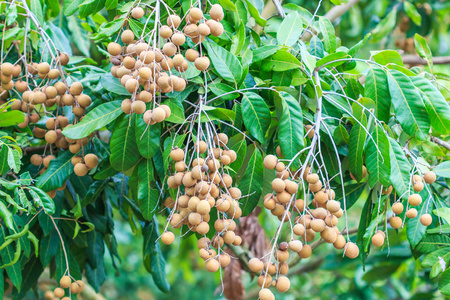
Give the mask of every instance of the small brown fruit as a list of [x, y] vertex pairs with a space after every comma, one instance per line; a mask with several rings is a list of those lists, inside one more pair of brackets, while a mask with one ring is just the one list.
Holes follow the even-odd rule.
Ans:
[[173, 233], [169, 231], [167, 231], [162, 234], [161, 239], [162, 243], [166, 244], [164, 245], [169, 245], [173, 243], [175, 239], [175, 237]]
[[144, 10], [140, 7], [135, 7], [134, 9], [133, 7], [131, 14], [133, 18], [137, 19], [141, 19], [144, 15]]
[[424, 181], [428, 184], [431, 184], [435, 182], [436, 178], [436, 174], [432, 171], [429, 171], [425, 173], [423, 177]]
[[198, 57], [194, 62], [195, 66], [198, 70], [203, 71], [207, 70], [210, 64], [210, 61], [208, 57], [204, 56], [202, 57]]
[[60, 280], [60, 286], [65, 289], [66, 289], [67, 287], [68, 289], [71, 284], [71, 278], [68, 276], [63, 276]]
[[87, 174], [89, 170], [85, 164], [80, 162], [81, 163], [77, 163], [74, 167], [74, 172], [77, 176], [81, 177], [86, 175]]
[[429, 226], [432, 222], [432, 216], [430, 214], [426, 213], [422, 215], [421, 214], [420, 220], [421, 224], [425, 226]]

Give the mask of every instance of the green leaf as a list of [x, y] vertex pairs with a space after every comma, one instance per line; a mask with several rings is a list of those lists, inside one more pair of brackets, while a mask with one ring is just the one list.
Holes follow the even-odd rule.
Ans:
[[316, 62], [316, 66], [319, 67], [326, 64], [326, 67], [330, 68], [338, 66], [349, 62], [347, 61], [337, 61], [339, 60], [347, 58], [351, 58], [350, 57], [346, 52], [342, 51], [338, 51], [338, 52], [333, 53], [326, 56]]
[[385, 187], [389, 187], [390, 183], [390, 150], [388, 138], [382, 128], [378, 125], [376, 125], [372, 133], [373, 140], [369, 139], [367, 148], [366, 153], [366, 158], [365, 160], [368, 172], [369, 172], [369, 184], [372, 189], [378, 181]]
[[155, 155], [159, 148], [160, 139], [161, 133], [161, 124], [159, 123], [147, 126], [141, 116], [136, 117], [136, 139], [139, 151], [142, 156], [149, 159]]
[[390, 179], [394, 188], [399, 196], [402, 195], [405, 200], [409, 197], [406, 193], [409, 189], [410, 176], [410, 172], [411, 166], [404, 153], [400, 145], [393, 139], [389, 137], [388, 139], [390, 144], [390, 162], [391, 164]]
[[173, 123], [179, 124], [183, 124], [184, 123], [186, 119], [185, 118], [184, 109], [179, 103], [176, 99], [172, 98], [167, 100], [162, 104], [168, 105], [171, 110], [171, 115], [167, 118], [164, 120]]
[[308, 52], [312, 55], [319, 59], [324, 57], [324, 47], [322, 41], [317, 36], [313, 36], [310, 41]]
[[[22, 283], [22, 276], [21, 267], [19, 263], [15, 263], [6, 267], [6, 272], [9, 278], [18, 291], [20, 291]], [[10, 244], [0, 251], [0, 255], [2, 259], [2, 265], [8, 264], [14, 261], [15, 257], [15, 250], [12, 244]], [[3, 244], [6, 235], [5, 230], [1, 227], [1, 233], [0, 244]], [[17, 247], [20, 247], [20, 243], [16, 243]], [[4, 269], [0, 269], [1, 273]]]
[[393, 105], [396, 113], [396, 117], [406, 133], [412, 136], [416, 135], [419, 140], [426, 140], [430, 129], [430, 122], [422, 99], [419, 93], [411, 81], [409, 77], [398, 71], [394, 70], [390, 70], [388, 73], [388, 83]]
[[353, 57], [355, 57], [357, 53], [358, 53], [362, 46], [364, 46], [371, 37], [371, 33], [369, 33], [365, 35], [364, 38], [352, 47], [349, 49], [348, 54]]
[[279, 45], [285, 45], [290, 47], [296, 44], [300, 37], [303, 31], [303, 24], [301, 19], [297, 11], [288, 14], [286, 18], [284, 18], [277, 32], [277, 40]]
[[256, 48], [253, 52], [253, 62], [261, 61], [262, 60], [274, 54], [280, 49], [282, 48], [281, 46], [277, 45], [267, 45], [262, 47]]
[[7, 158], [8, 164], [10, 168], [14, 173], [18, 173], [20, 171], [20, 167], [22, 163], [21, 159], [22, 155], [21, 154], [17, 149], [13, 148], [8, 148], [8, 154]]
[[350, 132], [349, 157], [349, 169], [358, 182], [362, 180], [363, 176], [363, 167], [364, 161], [363, 152], [366, 139], [366, 132], [362, 126], [366, 127], [367, 123], [366, 115], [363, 112], [358, 119], [362, 125], [355, 123], [352, 128]]
[[440, 176], [446, 178], [450, 178], [450, 161], [444, 161], [435, 167], [433, 170], [436, 174], [438, 176]]
[[375, 109], [374, 113], [378, 120], [388, 123], [390, 116], [390, 97], [388, 85], [387, 76], [384, 70], [378, 67], [373, 66], [372, 64], [368, 64], [368, 72], [367, 72], [364, 90], [364, 96], [372, 99], [375, 103]]
[[416, 87], [420, 93], [424, 101], [426, 110], [428, 114], [430, 120], [431, 126], [436, 132], [443, 135], [450, 134], [450, 107], [448, 103], [440, 91], [428, 80], [424, 78], [420, 77], [412, 77], [411, 79], [413, 83]]
[[242, 116], [245, 126], [254, 137], [259, 141], [263, 143], [266, 131], [268, 130], [271, 120], [271, 116], [269, 108], [263, 98], [257, 94], [252, 92], [245, 92], [242, 97], [241, 106]]
[[106, 278], [104, 262], [102, 255], [98, 260], [98, 264], [96, 268], [93, 268], [90, 264], [86, 264], [86, 277], [88, 281], [88, 282], [97, 293], [99, 293], [100, 289]]
[[158, 190], [150, 187], [151, 182], [154, 181], [153, 169], [152, 160], [144, 160], [139, 164], [139, 168], [138, 172], [139, 176], [138, 191], [138, 205], [142, 213], [143, 217], [147, 220], [152, 220], [155, 211], [158, 205], [159, 199], [159, 194]]
[[[241, 180], [239, 181], [238, 186], [242, 192], [243, 198], [240, 199], [243, 216], [245, 216], [252, 212], [257, 205], [261, 195], [263, 186], [264, 170], [263, 163], [263, 159], [259, 149], [256, 148], [251, 156], [244, 174]], [[246, 197], [244, 196], [249, 195]]]
[[118, 4], [118, 0], [106, 0], [105, 4], [105, 8], [108, 10], [114, 9], [116, 8]]
[[416, 246], [414, 250], [420, 253], [430, 253], [436, 250], [440, 247], [449, 247], [450, 245], [450, 239], [447, 235], [441, 234], [435, 234], [431, 235], [425, 235], [421, 242]]
[[416, 33], [414, 37], [414, 42], [416, 50], [420, 57], [421, 57], [426, 60], [430, 71], [433, 72], [432, 68], [433, 66], [432, 58], [432, 54], [430, 49], [426, 41], [423, 37]]
[[256, 23], [262, 27], [264, 27], [266, 24], [267, 22], [268, 21], [261, 17], [261, 16], [259, 12], [252, 2], [248, 0], [246, 0], [248, 10], [251, 16], [252, 17], [254, 18]]
[[226, 50], [212, 41], [206, 41], [202, 44], [204, 44], [207, 50], [210, 59], [215, 69], [220, 77], [232, 83], [237, 87], [238, 83], [241, 79], [242, 75], [242, 66], [237, 57]]
[[8, 171], [9, 171], [8, 158], [9, 147], [3, 144], [0, 150], [0, 176]]
[[341, 124], [339, 124], [336, 128], [333, 133], [333, 138], [336, 144], [339, 145], [344, 144], [348, 144], [349, 142], [350, 137], [348, 132], [346, 128]]
[[279, 92], [275, 100], [275, 104], [277, 115], [279, 121], [278, 134], [278, 141], [280, 145], [283, 156], [287, 159], [291, 159], [301, 150], [304, 145], [304, 139], [303, 141], [304, 131], [302, 110], [298, 101], [289, 94], [285, 92]]
[[239, 93], [238, 92], [234, 92], [236, 89], [226, 84], [222, 83], [214, 83], [214, 82], [208, 85], [208, 86], [212, 92], [213, 93], [217, 96], [220, 96], [221, 99], [226, 100], [233, 100], [239, 97]]
[[424, 200], [420, 205], [416, 208], [418, 212], [418, 216], [412, 219], [408, 219], [406, 223], [407, 225], [407, 236], [410, 243], [413, 248], [421, 241], [424, 236], [426, 231], [426, 227], [420, 223], [420, 216], [427, 212], [432, 210], [433, 205], [432, 201], [428, 199], [429, 195], [426, 189], [425, 189], [420, 192], [420, 194]]
[[44, 18], [43, 11], [40, 0], [30, 0], [30, 9], [32, 13], [36, 16], [37, 21], [42, 25], [44, 24]]
[[12, 110], [14, 111], [7, 111], [0, 114], [0, 127], [7, 127], [16, 125], [24, 122], [25, 118], [25, 114], [23, 112], [16, 110]]
[[42, 263], [42, 264], [45, 268], [50, 262], [57, 252], [60, 241], [57, 232], [54, 230], [52, 233], [46, 236], [41, 239], [40, 248], [40, 259]]
[[372, 56], [375, 62], [382, 65], [394, 64], [395, 65], [403, 66], [403, 61], [400, 55], [397, 51], [393, 50], [383, 50], [379, 51], [371, 51]]
[[404, 1], [403, 3], [405, 12], [409, 17], [417, 26], [421, 26], [422, 18], [421, 16], [414, 5], [408, 1]]
[[34, 201], [35, 201], [40, 204], [39, 205], [43, 207], [46, 214], [51, 215], [55, 213], [55, 208], [56, 210], [55, 204], [52, 198], [46, 193], [40, 189], [36, 187], [32, 186], [29, 186], [29, 191], [32, 196]]
[[445, 247], [432, 252], [432, 253], [428, 254], [422, 262], [422, 266], [425, 267], [431, 267], [430, 276], [430, 278], [434, 278], [438, 276], [439, 274], [445, 270], [445, 265], [443, 266], [442, 267], [441, 262], [445, 262], [447, 265], [450, 259], [450, 247]]
[[397, 7], [398, 6], [394, 6], [394, 8], [389, 12], [387, 16], [382, 19], [381, 21], [372, 32], [372, 40], [373, 42], [377, 42], [379, 41], [390, 33], [393, 29], [396, 23]]
[[71, 162], [71, 158], [75, 155], [69, 151], [65, 151], [55, 159], [52, 160], [48, 168], [41, 176], [37, 178], [36, 186], [47, 192], [62, 187], [72, 172], [74, 168]]
[[232, 1], [228, 0], [219, 0], [219, 2], [224, 9], [226, 10], [230, 10], [237, 13], [237, 9], [235, 5]]
[[63, 5], [64, 14], [67, 16], [71, 16], [72, 15], [78, 10], [78, 6], [84, 1], [82, 0], [64, 0]]
[[47, 10], [49, 10], [51, 14], [52, 17], [55, 17], [59, 15], [61, 8], [60, 9], [60, 4], [58, 0], [45, 0], [45, 3], [47, 7]]
[[235, 151], [236, 153], [236, 160], [228, 166], [232, 169], [237, 173], [241, 167], [243, 163], [246, 153], [247, 148], [245, 136], [243, 134], [239, 133], [230, 138], [228, 143], [227, 145], [230, 149]]
[[270, 57], [266, 59], [262, 62], [262, 69], [265, 71], [283, 71], [301, 68], [301, 64], [299, 60], [294, 56], [290, 53], [286, 51], [280, 50]]
[[2, 201], [0, 201], [0, 216], [5, 223], [8, 228], [10, 229], [14, 229], [12, 213], [10, 212]]
[[130, 94], [126, 89], [120, 82], [120, 81], [109, 73], [106, 74], [101, 76], [101, 80], [100, 81], [102, 86], [108, 91], [119, 95], [123, 95], [130, 96]]
[[319, 15], [319, 19], [317, 22], [321, 33], [322, 33], [325, 50], [330, 54], [335, 52], [336, 50], [336, 40], [335, 31], [334, 27], [328, 18], [320, 16]]
[[65, 127], [62, 133], [66, 136], [72, 139], [80, 139], [88, 136], [93, 132], [109, 124], [122, 114], [123, 112], [121, 108], [121, 100], [101, 104], [92, 110], [78, 123], [72, 126]]
[[229, 122], [234, 123], [234, 122], [236, 115], [234, 111], [225, 108], [208, 106], [204, 105], [203, 107], [204, 111], [202, 113], [201, 118], [201, 122], [207, 122], [210, 120], [224, 120]]
[[438, 287], [441, 293], [445, 295], [450, 295], [450, 269], [448, 269], [444, 271], [439, 278], [438, 285]]
[[129, 169], [135, 165], [138, 161], [140, 157], [139, 152], [138, 146], [136, 142], [135, 127], [135, 121], [132, 119], [136, 116], [133, 114], [132, 116], [126, 115], [122, 116], [116, 121], [113, 132], [111, 136], [110, 146], [111, 154], [110, 158], [111, 166], [115, 169], [119, 171], [125, 171]]

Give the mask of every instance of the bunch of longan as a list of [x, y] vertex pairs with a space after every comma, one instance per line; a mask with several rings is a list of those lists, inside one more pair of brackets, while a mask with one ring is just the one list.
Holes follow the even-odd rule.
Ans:
[[[179, 148], [175, 148], [170, 152], [170, 156], [173, 161], [174, 174], [168, 177], [167, 184], [170, 189], [177, 189], [177, 197], [174, 201], [170, 196], [164, 202], [165, 206], [172, 209], [172, 213], [168, 220], [173, 228], [179, 228], [186, 224], [189, 229], [203, 236], [198, 242], [199, 255], [205, 262], [206, 269], [211, 272], [215, 272], [221, 267], [227, 266], [231, 260], [227, 253], [220, 253], [223, 244], [240, 245], [243, 239], [234, 232], [236, 225], [235, 220], [243, 214], [238, 201], [242, 195], [240, 189], [232, 186], [232, 177], [224, 172], [224, 167], [235, 161], [236, 157], [235, 151], [227, 148], [228, 136], [222, 132], [214, 137], [214, 147], [210, 148], [205, 141], [199, 140], [195, 143], [192, 161], [188, 166], [185, 162], [185, 152]], [[211, 217], [212, 209], [216, 210], [219, 217], [214, 223], [215, 235], [211, 240], [205, 236], [210, 232], [209, 222]], [[167, 231], [162, 234], [161, 239], [164, 244], [171, 244], [176, 238], [172, 232]]]
[[[185, 24], [180, 28], [182, 20], [177, 14], [168, 15], [167, 24], [160, 27], [158, 33], [163, 40], [163, 44], [155, 45], [154, 41], [147, 43], [141, 38], [137, 40], [132, 30], [128, 29], [124, 30], [120, 36], [123, 46], [115, 42], [108, 43], [107, 49], [110, 56], [110, 60], [113, 65], [111, 72], [113, 76], [119, 78], [120, 82], [132, 96], [131, 99], [125, 99], [122, 104], [123, 111], [128, 114], [133, 113], [141, 114], [145, 112], [144, 117], [145, 122], [150, 125], [162, 121], [170, 116], [170, 108], [159, 106], [151, 110], [146, 111], [146, 103], [151, 102], [157, 93], [168, 93], [174, 91], [180, 92], [186, 88], [186, 81], [182, 75], [189, 68], [188, 61], [193, 62], [197, 69], [203, 71], [207, 70], [210, 64], [209, 58], [201, 55], [193, 48], [187, 50], [183, 56], [181, 47], [186, 43], [186, 38], [190, 38], [196, 45], [201, 43], [207, 35], [220, 36], [223, 32], [223, 27], [220, 22], [224, 15], [222, 7], [218, 4], [213, 4], [210, 10], [211, 19], [206, 20], [200, 8], [192, 7], [185, 18]], [[136, 7], [131, 12], [132, 18], [141, 19], [144, 15], [144, 9]], [[158, 34], [153, 31], [153, 35]]]
[[[405, 212], [405, 216], [410, 219], [416, 218], [418, 214], [416, 207], [422, 203], [422, 198], [419, 193], [423, 190], [424, 186], [424, 182], [428, 184], [434, 183], [436, 179], [436, 175], [433, 171], [429, 171], [423, 174], [423, 179], [421, 176], [416, 174], [411, 177], [411, 182], [413, 190], [417, 193], [411, 193], [408, 198], [407, 207], [407, 211]], [[392, 211], [395, 215], [390, 218], [389, 222], [391, 227], [395, 229], [402, 227], [403, 223], [402, 218], [398, 216], [403, 212], [404, 206], [400, 199], [392, 204]], [[419, 220], [423, 226], [429, 226], [432, 222], [432, 216], [426, 212], [421, 215]], [[381, 246], [385, 242], [383, 238], [383, 243], [379, 242], [374, 242], [374, 237], [371, 242], [376, 246]], [[380, 241], [380, 236], [378, 235], [375, 239], [375, 241]], [[392, 187], [390, 187], [390, 191], [392, 191]], [[373, 236], [377, 235], [377, 233]]]
[[74, 156], [71, 161], [74, 166], [74, 172], [76, 175], [81, 177], [86, 175], [89, 171], [96, 167], [97, 167], [99, 161], [97, 156], [94, 154], [89, 153], [91, 154], [86, 154], [84, 157], [80, 156]]
[[[39, 108], [43, 105], [44, 109], [53, 108], [56, 103], [59, 107], [66, 106], [72, 106], [72, 110], [75, 115], [80, 117], [84, 114], [86, 109], [92, 102], [90, 97], [83, 93], [83, 87], [81, 83], [75, 82], [69, 87], [65, 81], [64, 77], [59, 81], [61, 74], [62, 66], [67, 64], [69, 60], [69, 56], [65, 53], [61, 53], [50, 65], [48, 62], [34, 63], [30, 63], [25, 69], [22, 76], [22, 68], [19, 61], [16, 65], [6, 62], [1, 65], [1, 70], [2, 88], [0, 88], [0, 94], [4, 95], [0, 104], [9, 98], [9, 90], [15, 90], [21, 99], [17, 99], [12, 102], [11, 109], [16, 110], [21, 110], [26, 113], [25, 121], [17, 126], [20, 128], [25, 128], [31, 123], [37, 123], [41, 118], [43, 111]], [[67, 117], [60, 115], [57, 116], [60, 127], [63, 128], [69, 124]], [[55, 130], [55, 123], [46, 125], [49, 130]], [[41, 135], [43, 130], [35, 126], [37, 132], [34, 134]], [[48, 139], [56, 141], [54, 133], [51, 133]], [[17, 76], [16, 82], [12, 79]]]
[[[81, 280], [72, 281], [72, 279], [68, 276], [63, 276], [60, 280], [60, 286], [54, 289], [54, 291], [46, 291], [44, 297], [48, 300], [62, 299], [63, 300], [71, 300], [70, 295], [72, 294], [76, 294], [80, 293], [84, 290], [85, 286], [83, 281]], [[66, 293], [65, 289], [69, 289], [69, 295], [65, 297]]]

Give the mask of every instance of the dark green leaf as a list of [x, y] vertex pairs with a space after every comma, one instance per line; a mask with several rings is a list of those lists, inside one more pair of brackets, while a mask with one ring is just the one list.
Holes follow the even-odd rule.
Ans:
[[394, 188], [399, 196], [402, 194], [405, 200], [409, 196], [405, 194], [409, 189], [410, 176], [410, 172], [411, 166], [406, 157], [400, 145], [393, 139], [389, 137], [390, 149], [390, 160], [391, 166], [390, 179]]
[[277, 32], [277, 40], [279, 45], [285, 45], [290, 47], [296, 44], [301, 35], [303, 31], [303, 24], [301, 19], [297, 11], [288, 14], [286, 18], [284, 18]]
[[367, 72], [364, 90], [364, 96], [372, 99], [375, 103], [376, 108], [374, 112], [375, 116], [381, 121], [388, 122], [390, 115], [390, 97], [388, 83], [385, 71], [378, 67], [368, 64], [368, 72]]
[[116, 121], [113, 132], [111, 137], [110, 146], [111, 154], [110, 158], [111, 166], [115, 169], [119, 171], [125, 171], [129, 169], [135, 165], [138, 161], [140, 157], [139, 152], [138, 146], [136, 142], [135, 127], [135, 120], [132, 119], [136, 116], [134, 114], [131, 116], [125, 115]]
[[264, 174], [263, 159], [259, 149], [255, 149], [249, 160], [248, 165], [242, 178], [239, 182], [238, 185], [242, 192], [243, 198], [240, 199], [243, 216], [245, 216], [252, 212], [258, 203], [260, 197], [262, 192]]
[[154, 181], [153, 169], [152, 160], [144, 160], [139, 164], [139, 168], [138, 172], [139, 176], [138, 191], [138, 205], [142, 213], [143, 217], [147, 220], [152, 220], [155, 211], [158, 205], [159, 199], [159, 193], [157, 189], [150, 187], [151, 182]]
[[233, 83], [237, 88], [238, 83], [241, 79], [243, 73], [241, 64], [237, 58], [237, 57], [232, 54], [226, 50], [222, 47], [216, 44], [212, 41], [204, 42], [204, 43], [213, 66], [220, 76], [227, 81]]
[[264, 139], [265, 134], [269, 127], [271, 119], [270, 111], [266, 103], [262, 97], [255, 93], [251, 92], [245, 92], [241, 102], [242, 116], [245, 126], [256, 139], [262, 143]]
[[62, 187], [68, 178], [72, 173], [74, 168], [71, 162], [71, 158], [75, 155], [69, 151], [65, 151], [55, 159], [52, 160], [48, 168], [41, 176], [37, 178], [36, 186], [47, 192]]
[[139, 151], [142, 156], [149, 159], [155, 155], [158, 150], [159, 146], [160, 139], [161, 133], [161, 124], [159, 123], [152, 125], [147, 126], [141, 116], [136, 117], [136, 138]]
[[383, 129], [379, 125], [375, 125], [372, 134], [373, 140], [369, 139], [367, 148], [366, 153], [366, 158], [365, 160], [368, 172], [369, 172], [369, 184], [372, 189], [378, 181], [385, 187], [388, 187], [390, 184], [390, 150], [388, 138], [385, 133]]

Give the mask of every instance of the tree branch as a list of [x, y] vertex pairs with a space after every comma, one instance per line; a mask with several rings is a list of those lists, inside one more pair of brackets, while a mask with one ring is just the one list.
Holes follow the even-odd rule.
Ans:
[[450, 151], [450, 144], [436, 137], [432, 136], [431, 137], [431, 141], [445, 148]]
[[343, 4], [338, 6], [335, 6], [328, 11], [324, 16], [325, 17], [329, 19], [332, 22], [341, 16], [345, 13], [354, 5], [360, 1], [361, 0], [349, 0], [347, 4]]
[[[427, 61], [419, 56], [410, 54], [402, 56], [403, 63], [413, 65], [426, 65]], [[450, 56], [443, 56], [439, 57], [433, 57], [432, 60], [433, 64], [450, 64]]]

